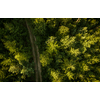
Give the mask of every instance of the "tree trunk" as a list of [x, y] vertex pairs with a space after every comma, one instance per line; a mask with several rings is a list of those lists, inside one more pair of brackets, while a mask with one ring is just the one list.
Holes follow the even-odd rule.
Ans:
[[30, 28], [28, 24], [27, 19], [25, 19], [27, 28], [29, 33], [30, 40], [32, 48], [33, 59], [35, 64], [35, 74], [36, 82], [38, 82], [38, 72], [36, 59], [36, 51], [35, 42], [31, 32]]
[[[36, 82], [40, 81], [41, 83], [42, 81], [41, 68], [41, 66], [39, 56], [39, 50], [37, 45], [35, 44], [36, 40], [35, 36], [32, 34], [31, 28], [28, 23], [27, 19], [25, 19], [27, 28], [29, 33], [31, 45], [32, 45], [32, 50], [33, 58], [35, 65], [35, 74]], [[39, 78], [39, 80], [37, 79]], [[38, 76], [39, 74], [39, 77]]]

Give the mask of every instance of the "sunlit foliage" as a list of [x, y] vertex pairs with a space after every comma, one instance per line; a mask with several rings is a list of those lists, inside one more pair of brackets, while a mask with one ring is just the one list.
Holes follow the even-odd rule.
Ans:
[[[77, 19], [75, 18], [30, 18], [32, 19], [27, 19], [29, 22], [30, 27], [31, 25], [32, 34], [36, 35], [36, 40], [38, 41], [34, 42], [38, 45], [40, 54], [40, 60], [42, 67], [42, 73], [43, 81], [62, 82], [99, 82], [100, 80], [100, 23], [99, 19], [89, 18], [80, 18], [80, 20], [76, 23]], [[14, 18], [16, 19], [6, 19], [5, 22], [2, 18], [2, 22], [3, 26], [0, 29], [0, 77], [0, 81], [28, 81], [34, 78], [34, 62], [32, 56], [32, 50], [28, 32], [25, 21], [24, 19], [18, 19]]]

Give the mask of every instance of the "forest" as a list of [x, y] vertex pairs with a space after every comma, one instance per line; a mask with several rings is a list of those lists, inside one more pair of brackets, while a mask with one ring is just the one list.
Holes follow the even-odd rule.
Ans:
[[100, 18], [0, 18], [0, 82], [100, 82]]

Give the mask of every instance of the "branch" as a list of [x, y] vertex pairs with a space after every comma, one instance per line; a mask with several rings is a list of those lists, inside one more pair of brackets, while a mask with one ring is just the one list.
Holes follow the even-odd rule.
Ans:
[[76, 22], [76, 25], [80, 19], [79, 17]]

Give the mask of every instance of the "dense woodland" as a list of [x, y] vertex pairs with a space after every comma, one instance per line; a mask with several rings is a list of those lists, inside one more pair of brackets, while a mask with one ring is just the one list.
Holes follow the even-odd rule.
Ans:
[[100, 80], [100, 19], [98, 18], [0, 18], [0, 82], [99, 82]]

